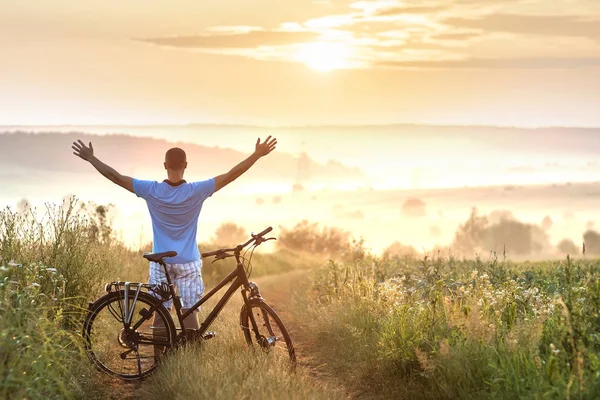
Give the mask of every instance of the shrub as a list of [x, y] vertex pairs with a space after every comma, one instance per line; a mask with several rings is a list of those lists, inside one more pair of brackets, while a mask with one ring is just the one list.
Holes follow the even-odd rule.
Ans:
[[466, 253], [486, 251], [496, 251], [500, 252], [505, 250], [510, 253], [520, 255], [527, 255], [541, 251], [549, 246], [547, 236], [543, 229], [536, 225], [524, 223], [512, 218], [512, 214], [505, 214], [502, 216], [498, 214], [494, 217], [495, 223], [490, 223], [490, 218], [478, 215], [477, 209], [474, 208], [466, 222], [459, 226], [455, 235], [454, 246], [457, 250]]
[[409, 198], [403, 203], [401, 211], [403, 215], [410, 217], [422, 217], [426, 215], [426, 207], [425, 203], [421, 200], [417, 198]]
[[463, 253], [469, 253], [480, 250], [481, 247], [485, 239], [487, 227], [489, 222], [486, 216], [479, 216], [477, 208], [473, 208], [469, 217], [462, 225], [460, 225], [456, 232], [454, 242], [454, 248]]
[[542, 221], [541, 226], [544, 231], [550, 230], [554, 224], [552, 218], [549, 216], [545, 216], [543, 220]]
[[419, 255], [418, 251], [414, 247], [401, 244], [400, 242], [396, 241], [386, 248], [383, 253], [383, 257], [415, 257]]
[[583, 237], [585, 245], [586, 252], [590, 254], [596, 255], [600, 254], [600, 233], [593, 230], [589, 230], [585, 232]]
[[487, 249], [492, 250], [504, 248], [509, 252], [520, 255], [527, 255], [539, 252], [545, 247], [547, 242], [545, 235], [540, 227], [511, 220], [504, 220], [487, 228], [486, 235], [484, 243]]
[[216, 247], [229, 247], [237, 245], [246, 241], [249, 237], [249, 236], [244, 228], [232, 222], [225, 222], [218, 227], [214, 234], [213, 241]]
[[341, 230], [337, 228], [330, 228], [328, 227], [320, 228], [317, 223], [309, 223], [306, 219], [289, 229], [280, 226], [280, 232], [277, 244], [281, 247], [296, 251], [316, 253], [329, 256], [341, 253], [349, 250], [351, 246], [349, 232]]
[[501, 222], [505, 220], [515, 220], [515, 218], [512, 212], [508, 210], [495, 210], [490, 213], [488, 217], [488, 221], [492, 224], [496, 224]]
[[579, 254], [580, 250], [578, 247], [572, 240], [568, 239], [564, 239], [557, 244], [557, 249], [562, 253], [566, 255], [575, 255]]

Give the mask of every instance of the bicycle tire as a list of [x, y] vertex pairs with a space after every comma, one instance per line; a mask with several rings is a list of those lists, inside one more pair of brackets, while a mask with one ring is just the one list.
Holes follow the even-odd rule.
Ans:
[[[139, 312], [134, 312], [132, 318], [132, 325], [143, 319], [144, 325], [148, 321], [152, 325], [153, 317], [156, 313], [163, 320], [165, 327], [165, 334], [158, 339], [154, 336], [154, 326], [148, 326], [152, 334], [142, 334], [138, 329], [129, 337], [125, 332], [122, 313], [123, 309], [124, 290], [109, 293], [97, 300], [91, 305], [83, 326], [84, 347], [88, 356], [98, 369], [108, 374], [127, 381], [143, 379], [156, 370], [158, 362], [155, 345], [162, 349], [158, 355], [162, 357], [176, 345], [176, 328], [173, 320], [168, 310], [153, 296], [141, 291], [137, 299], [136, 308], [142, 306]], [[118, 371], [105, 360], [105, 355], [108, 351], [100, 351], [101, 346], [110, 346], [117, 352], [122, 352], [119, 356], [122, 362], [131, 359], [126, 356], [134, 352], [137, 356], [137, 368], [128, 368]], [[108, 333], [104, 342], [100, 333], [97, 347], [94, 338], [95, 328], [101, 329], [103, 325], [107, 326]], [[152, 349], [152, 356], [140, 357], [140, 345], [145, 346], [143, 350]], [[150, 336], [149, 343], [134, 343], [136, 339], [145, 341]], [[136, 292], [131, 291], [128, 296], [132, 302]], [[151, 362], [150, 366], [142, 370], [142, 357], [145, 365]], [[148, 317], [148, 312], [152, 309], [156, 310]], [[117, 360], [114, 353], [112, 360]], [[145, 316], [142, 310], [146, 310]], [[121, 326], [122, 330], [117, 331]], [[103, 311], [108, 311], [107, 315]], [[135, 373], [130, 372], [135, 369]]]
[[[266, 352], [271, 352], [272, 348], [277, 348], [277, 342], [284, 341], [286, 347], [280, 346], [283, 350], [287, 351], [291, 365], [295, 368], [296, 362], [296, 358], [294, 346], [291, 338], [284, 324], [272, 307], [262, 300], [258, 300], [254, 299], [249, 302], [250, 308], [245, 304], [242, 308], [240, 315], [240, 322], [245, 338], [246, 342], [249, 347], [257, 346]], [[265, 336], [263, 333], [255, 332], [250, 320], [249, 312], [254, 314], [258, 329], [265, 328], [269, 336]], [[275, 344], [269, 343], [269, 338], [275, 338]], [[281, 337], [277, 333], [274, 329], [273, 323], [276, 325]]]

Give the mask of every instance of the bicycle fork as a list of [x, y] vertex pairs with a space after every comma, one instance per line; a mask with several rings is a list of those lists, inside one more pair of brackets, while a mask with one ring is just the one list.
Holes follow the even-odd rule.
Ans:
[[[255, 300], [262, 301], [262, 297], [261, 297], [259, 292], [258, 287], [255, 282], [249, 282], [248, 286], [250, 293], [249, 299], [246, 293], [248, 291], [242, 288], [242, 294], [247, 312], [248, 317], [258, 344], [261, 340], [257, 323], [252, 312], [251, 301]], [[242, 330], [249, 330], [251, 326], [244, 326], [244, 321], [240, 321]]]

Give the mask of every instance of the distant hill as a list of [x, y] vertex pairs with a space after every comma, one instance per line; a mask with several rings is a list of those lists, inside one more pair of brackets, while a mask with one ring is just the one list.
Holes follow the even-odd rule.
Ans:
[[[176, 145], [184, 149], [188, 157], [188, 168], [185, 175], [191, 180], [204, 179], [226, 172], [249, 155], [252, 149], [246, 154], [230, 149], [204, 146], [186, 143], [174, 143], [161, 139], [123, 135], [98, 135], [75, 133], [28, 133], [24, 132], [0, 133], [0, 183], [10, 185], [11, 181], [24, 179], [19, 171], [38, 172], [25, 179], [39, 179], [53, 172], [60, 173], [95, 174], [92, 168], [82, 168], [82, 161], [72, 154], [71, 143], [79, 138], [86, 143], [92, 141], [96, 156], [122, 173], [145, 179], [162, 179], [165, 174], [163, 164], [165, 151]], [[274, 152], [268, 157], [260, 161], [248, 174], [245, 180], [289, 182], [290, 188], [298, 179], [299, 163], [298, 157], [283, 152]], [[318, 163], [306, 156], [303, 161], [303, 168], [309, 172], [307, 178], [310, 182], [321, 183], [345, 181], [365, 181], [365, 175], [357, 168], [349, 168], [338, 162]]]
[[[552, 127], [535, 129], [510, 127], [420, 125], [403, 124], [346, 126], [336, 125], [271, 127], [216, 124], [190, 124], [186, 125], [60, 126], [0, 127], [0, 132], [30, 132], [45, 133], [40, 136], [0, 137], [0, 149], [4, 156], [0, 163], [20, 166], [28, 170], [33, 168], [48, 179], [47, 171], [62, 171], [79, 174], [91, 173], [73, 157], [68, 158], [71, 140], [79, 137], [94, 141], [100, 157], [126, 174], [157, 179], [163, 176], [162, 161], [166, 149], [180, 142], [189, 155], [188, 179], [198, 179], [222, 173], [232, 167], [251, 151], [256, 137], [276, 136], [279, 141], [278, 151], [250, 172], [238, 188], [243, 189], [256, 182], [269, 192], [277, 182], [279, 192], [300, 180], [303, 185], [318, 188], [428, 188], [501, 185], [528, 185], [573, 182], [595, 182], [600, 175], [600, 128]], [[4, 168], [0, 175], [14, 180], [19, 171]], [[300, 154], [306, 154], [308, 158], [299, 161]]]
[[270, 134], [274, 134], [283, 141], [299, 143], [305, 141], [308, 145], [315, 144], [331, 155], [335, 159], [340, 160], [338, 154], [347, 154], [349, 150], [357, 146], [364, 150], [378, 151], [383, 150], [377, 145], [392, 146], [399, 156], [414, 155], [415, 151], [436, 156], [468, 155], [472, 157], [482, 153], [502, 153], [534, 155], [565, 154], [580, 156], [595, 156], [600, 150], [600, 127], [585, 128], [575, 127], [553, 127], [529, 128], [494, 126], [476, 126], [408, 124], [368, 125], [327, 125], [271, 127], [219, 124], [188, 124], [184, 125], [77, 126], [0, 126], [0, 131], [61, 132], [115, 133], [148, 137], [163, 138], [168, 136], [170, 141], [180, 141], [212, 145], [224, 141], [232, 144], [227, 147], [236, 148], [236, 140]]

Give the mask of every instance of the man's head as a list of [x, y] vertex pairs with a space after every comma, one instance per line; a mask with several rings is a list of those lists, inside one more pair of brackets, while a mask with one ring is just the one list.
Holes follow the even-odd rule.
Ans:
[[179, 171], [183, 171], [187, 166], [186, 155], [185, 151], [180, 148], [171, 148], [166, 152], [164, 165], [167, 170]]

